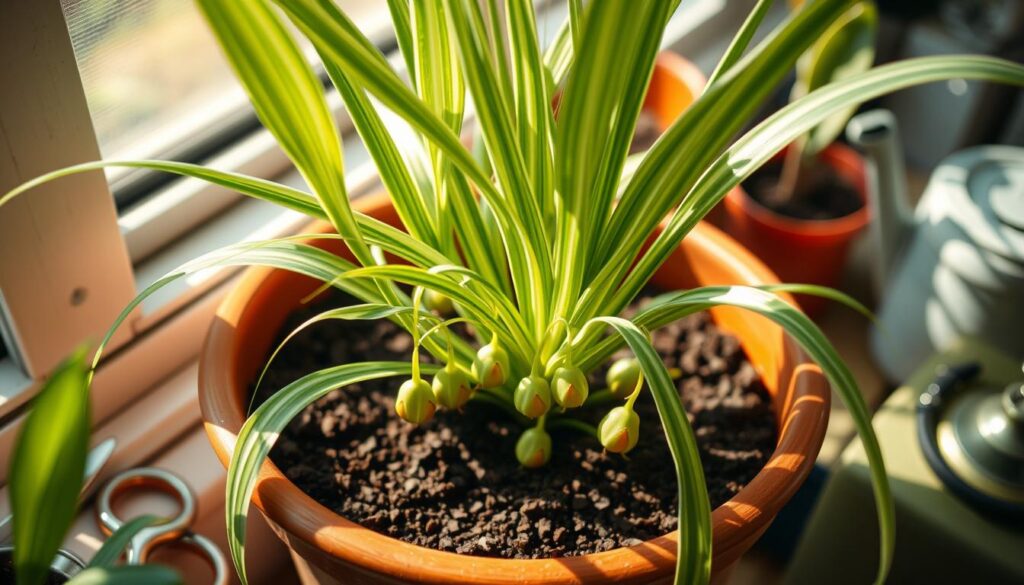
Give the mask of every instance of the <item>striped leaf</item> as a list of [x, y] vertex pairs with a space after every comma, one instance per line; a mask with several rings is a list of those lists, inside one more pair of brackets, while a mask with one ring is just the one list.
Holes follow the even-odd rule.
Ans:
[[[289, 422], [309, 404], [334, 390], [365, 381], [389, 377], [411, 375], [410, 363], [390, 362], [364, 362], [333, 367], [309, 374], [283, 388], [261, 405], [246, 422], [238, 434], [228, 469], [225, 508], [229, 550], [238, 575], [243, 584], [248, 583], [244, 560], [245, 532], [249, 503], [256, 484], [259, 469], [277, 438]], [[427, 373], [432, 373], [437, 367], [424, 364], [422, 368]]]

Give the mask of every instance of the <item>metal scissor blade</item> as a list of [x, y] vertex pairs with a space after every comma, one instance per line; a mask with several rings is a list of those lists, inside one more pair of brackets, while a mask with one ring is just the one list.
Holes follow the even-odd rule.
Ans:
[[[111, 437], [101, 442], [91, 449], [87, 456], [83, 478], [83, 484], [79, 494], [79, 502], [86, 497], [100, 472], [112, 456], [117, 444], [116, 438]], [[10, 541], [13, 515], [9, 514], [0, 520], [0, 543], [6, 543]]]

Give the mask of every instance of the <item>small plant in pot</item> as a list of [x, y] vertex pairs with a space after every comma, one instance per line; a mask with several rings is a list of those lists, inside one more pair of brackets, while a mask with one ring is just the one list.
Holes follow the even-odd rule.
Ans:
[[33, 405], [18, 435], [11, 460], [8, 477], [12, 515], [0, 520], [0, 533], [11, 531], [13, 546], [0, 546], [0, 585], [111, 585], [131, 583], [145, 583], [155, 585], [179, 585], [181, 576], [169, 568], [157, 565], [117, 565], [130, 541], [139, 531], [164, 521], [155, 516], [144, 515], [127, 522], [111, 534], [87, 565], [70, 553], [59, 549], [77, 513], [80, 496], [97, 471], [87, 466], [90, 425], [88, 381], [91, 374], [85, 360], [86, 352], [83, 348], [56, 368], [33, 401]]
[[[733, 141], [733, 137], [795, 61], [855, 3], [848, 0], [818, 0], [797, 11], [757, 47], [746, 47], [769, 3], [758, 2], [702, 97], [671, 125], [624, 180], [623, 170], [663, 31], [678, 2], [570, 2], [570, 17], [552, 47], [542, 53], [530, 0], [479, 3], [475, 0], [389, 1], [397, 39], [412, 77], [406, 84], [348, 17], [329, 0], [200, 0], [200, 6], [262, 119], [308, 182], [312, 194], [264, 180], [181, 163], [146, 161], [90, 163], [48, 174], [5, 196], [10, 198], [42, 181], [117, 164], [150, 168], [207, 180], [327, 221], [302, 236], [234, 245], [197, 258], [149, 287], [120, 317], [157, 289], [189, 273], [217, 266], [254, 265], [219, 311], [201, 362], [200, 399], [211, 441], [227, 467], [226, 519], [232, 558], [244, 583], [245, 518], [254, 500], [314, 579], [342, 583], [356, 575], [368, 582], [600, 583], [610, 581], [700, 583], [722, 577], [805, 478], [823, 436], [829, 382], [849, 406], [871, 461], [881, 532], [879, 581], [884, 580], [892, 553], [893, 513], [881, 455], [853, 377], [814, 323], [787, 301], [789, 292], [805, 292], [857, 305], [840, 293], [811, 285], [781, 285], [740, 246], [699, 221], [732, 188], [797, 137], [861, 101], [917, 83], [962, 76], [1024, 85], [1024, 68], [997, 59], [967, 56], [920, 59], [883, 67], [819, 88]], [[605, 552], [555, 559], [498, 559], [448, 553], [405, 543], [347, 521], [303, 493], [266, 458], [293, 417], [320, 398], [386, 379], [404, 429], [467, 417], [488, 417], [517, 430], [504, 459], [518, 462], [520, 474], [554, 474], [548, 461], [580, 440], [624, 456], [635, 449], [643, 428], [660, 423], [669, 448], [659, 467], [671, 465], [678, 483], [678, 532]], [[698, 444], [672, 375], [651, 339], [651, 332], [709, 308], [722, 328], [734, 332], [773, 396], [780, 433], [774, 458], [733, 500], [711, 510]], [[317, 364], [317, 370], [283, 386], [249, 414], [250, 389], [274, 354], [274, 330], [301, 301], [328, 288], [340, 289], [358, 302], [314, 315], [303, 323], [388, 321], [408, 332], [410, 359]], [[380, 173], [388, 197], [348, 201], [339, 139], [316, 77], [281, 20], [286, 17], [312, 42]], [[459, 142], [468, 95], [474, 104], [485, 156], [479, 161]], [[382, 106], [402, 118], [422, 140], [397, 142], [377, 111]], [[667, 292], [634, 312], [625, 310], [651, 284]], [[652, 417], [638, 415], [642, 397], [653, 397]], [[561, 92], [557, 123], [550, 103]], [[627, 361], [611, 363], [621, 349]]]
[[[810, 283], [833, 287], [839, 285], [850, 243], [868, 225], [863, 161], [859, 153], [836, 140], [856, 107], [850, 107], [827, 118], [796, 140], [726, 197], [724, 223], [726, 230], [765, 261], [783, 280]], [[873, 2], [861, 1], [844, 13], [798, 61], [796, 79], [790, 94], [790, 101], [795, 101], [826, 85], [865, 71], [872, 66], [878, 18]], [[824, 306], [823, 298], [799, 295], [802, 308], [813, 316]], [[795, 246], [801, 250], [801, 254], [792, 254]]]

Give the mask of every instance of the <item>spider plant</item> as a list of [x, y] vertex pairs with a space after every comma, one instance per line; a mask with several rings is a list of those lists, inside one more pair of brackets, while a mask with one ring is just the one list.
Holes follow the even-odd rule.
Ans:
[[[90, 429], [88, 382], [90, 374], [85, 360], [86, 348], [81, 348], [58, 367], [43, 386], [18, 436], [9, 470], [14, 547], [12, 551], [17, 585], [38, 585], [47, 581], [51, 564], [75, 517], [85, 472]], [[109, 537], [84, 570], [69, 581], [69, 585], [86, 585], [144, 583], [155, 585], [173, 585], [182, 583], [180, 577], [169, 568], [155, 565], [141, 566], [115, 566], [132, 537], [141, 529], [162, 521], [158, 517], [145, 515], [126, 523]]]
[[[188, 273], [216, 266], [264, 265], [308, 275], [356, 296], [363, 304], [324, 313], [322, 319], [390, 319], [406, 329], [442, 366], [389, 362], [338, 364], [290, 383], [254, 411], [238, 435], [228, 474], [226, 512], [231, 556], [244, 583], [244, 521], [259, 469], [279, 432], [305, 406], [334, 389], [369, 379], [400, 377], [399, 414], [414, 422], [426, 420], [436, 408], [456, 406], [466, 398], [496, 403], [530, 417], [517, 452], [525, 465], [542, 465], [553, 448], [544, 426], [573, 418], [573, 406], [588, 397], [581, 380], [625, 344], [637, 361], [620, 367], [626, 400], [612, 408], [597, 433], [610, 450], [625, 451], [633, 445], [637, 419], [630, 402], [644, 389], [653, 394], [679, 481], [679, 530], [676, 583], [707, 583], [711, 568], [711, 514], [696, 444], [674, 383], [650, 341], [648, 332], [694, 312], [723, 304], [750, 310], [779, 323], [819, 365], [850, 411], [869, 457], [881, 531], [878, 582], [884, 581], [891, 559], [894, 534], [893, 509], [879, 446], [853, 377], [818, 327], [776, 293], [797, 290], [854, 303], [837, 292], [809, 286], [760, 287], [716, 286], [670, 293], [629, 319], [618, 316], [687, 234], [726, 193], [786, 145], [835, 114], [876, 96], [916, 84], [956, 77], [1024, 84], [1024, 68], [995, 58], [964, 56], [916, 59], [876, 68], [819, 88], [794, 101], [739, 138], [735, 137], [770, 91], [854, 0], [817, 0], [794, 12], [758, 46], [747, 47], [769, 4], [760, 0], [733, 42], [705, 93], [666, 131], [627, 178], [622, 170], [662, 34], [679, 1], [569, 1], [569, 17], [550, 47], [541, 48], [531, 0], [388, 0], [395, 32], [409, 75], [405, 82], [345, 13], [329, 0], [197, 0], [261, 119], [307, 181], [310, 193], [260, 179], [182, 163], [154, 161], [94, 162], [56, 171], [21, 186], [4, 199], [61, 176], [112, 166], [142, 167], [198, 178], [329, 221], [356, 259], [352, 263], [304, 243], [302, 236], [228, 246], [185, 264], [143, 291], [114, 324], [153, 291]], [[395, 229], [352, 209], [349, 202], [339, 138], [323, 96], [323, 86], [284, 24], [286, 18], [311, 41], [377, 167], [405, 230]], [[484, 155], [478, 159], [459, 141], [471, 99]], [[450, 300], [458, 316], [437, 316], [422, 306], [423, 290]], [[395, 113], [419, 138], [398, 141], [379, 111]], [[446, 331], [457, 320], [472, 324], [474, 343]], [[560, 91], [557, 120], [550, 104]]]

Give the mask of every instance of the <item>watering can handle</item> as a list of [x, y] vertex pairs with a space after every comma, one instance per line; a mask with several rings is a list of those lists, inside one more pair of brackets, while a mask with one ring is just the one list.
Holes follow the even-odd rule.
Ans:
[[866, 158], [865, 173], [867, 195], [871, 219], [870, 231], [876, 259], [874, 278], [876, 293], [881, 294], [906, 241], [908, 241], [913, 228], [912, 214], [909, 209], [906, 190], [906, 175], [895, 117], [886, 109], [877, 109], [860, 114], [851, 119], [847, 127], [847, 138], [865, 152]]

